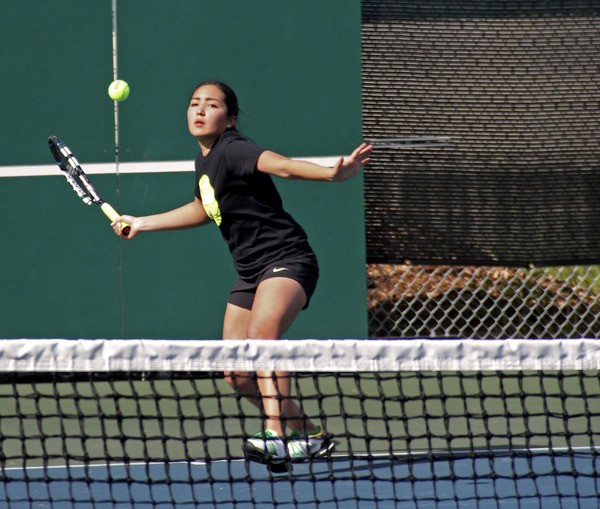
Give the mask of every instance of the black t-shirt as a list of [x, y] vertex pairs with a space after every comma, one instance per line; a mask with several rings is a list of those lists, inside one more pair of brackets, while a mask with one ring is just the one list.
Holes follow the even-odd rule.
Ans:
[[243, 278], [256, 276], [268, 265], [286, 260], [314, 258], [314, 254], [308, 242], [306, 232], [283, 208], [282, 200], [270, 176], [256, 170], [257, 159], [264, 150], [233, 131], [227, 131], [218, 139], [205, 158], [200, 151], [195, 161], [196, 175], [195, 195], [200, 198], [209, 217], [216, 223], [229, 247], [238, 274]]

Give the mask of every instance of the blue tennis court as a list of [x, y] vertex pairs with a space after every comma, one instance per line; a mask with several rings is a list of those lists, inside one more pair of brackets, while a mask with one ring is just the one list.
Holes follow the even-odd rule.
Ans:
[[0, 490], [0, 503], [16, 507], [92, 507], [96, 508], [123, 507], [206, 507], [233, 508], [256, 507], [387, 508], [401, 507], [436, 508], [480, 508], [517, 507], [524, 508], [597, 507], [600, 481], [596, 473], [600, 470], [600, 455], [581, 451], [570, 456], [534, 454], [529, 457], [498, 455], [494, 457], [408, 461], [373, 458], [369, 460], [336, 456], [327, 461], [295, 465], [292, 474], [272, 475], [261, 465], [239, 460], [204, 462], [147, 463], [39, 468], [18, 468], [5, 470]]

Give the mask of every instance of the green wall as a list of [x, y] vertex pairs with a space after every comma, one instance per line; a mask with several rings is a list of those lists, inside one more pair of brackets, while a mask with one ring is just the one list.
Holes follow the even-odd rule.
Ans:
[[[145, 337], [220, 338], [224, 302], [234, 278], [230, 257], [216, 227], [143, 235], [130, 242], [117, 240], [103, 215], [94, 207], [84, 207], [61, 176], [31, 176], [31, 166], [52, 164], [46, 141], [49, 134], [60, 135], [84, 163], [114, 162], [113, 104], [105, 92], [112, 78], [111, 0], [23, 0], [2, 6], [0, 55], [4, 69], [0, 76], [4, 102], [0, 138], [0, 170], [19, 164], [19, 176], [0, 178], [0, 201], [5, 215], [0, 227], [1, 286], [0, 337]], [[198, 146], [187, 132], [185, 115], [189, 94], [199, 81], [216, 78], [228, 82], [238, 92], [241, 108], [240, 129], [258, 144], [295, 158], [346, 154], [361, 141], [360, 8], [359, 0], [298, 0], [283, 2], [275, 0], [176, 0], [118, 0], [119, 76], [130, 83], [133, 93], [119, 108], [120, 158], [122, 162], [190, 161], [189, 172], [93, 175], [93, 180], [105, 197], [125, 213], [144, 214], [166, 210], [192, 200], [194, 187], [193, 162]], [[303, 224], [319, 257], [323, 276], [310, 308], [300, 316], [288, 337], [364, 337], [367, 333], [362, 179], [340, 184], [276, 181], [289, 211]]]

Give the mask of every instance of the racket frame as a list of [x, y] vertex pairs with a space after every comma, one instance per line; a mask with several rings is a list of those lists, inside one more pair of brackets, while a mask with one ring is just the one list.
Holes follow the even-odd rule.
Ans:
[[[48, 141], [50, 149], [61, 172], [76, 193], [85, 204], [90, 205], [95, 204], [99, 205], [102, 211], [111, 221], [115, 221], [120, 215], [110, 204], [105, 201], [93, 185], [83, 170], [80, 164], [74, 155], [61, 139], [56, 136], [49, 136]], [[131, 227], [123, 221], [121, 228], [124, 235], [127, 236]]]

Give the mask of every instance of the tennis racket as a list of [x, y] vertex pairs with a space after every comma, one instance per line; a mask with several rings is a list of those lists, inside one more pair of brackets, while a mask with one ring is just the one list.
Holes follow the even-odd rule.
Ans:
[[[68, 182], [76, 193], [83, 201], [87, 205], [95, 204], [99, 205], [104, 214], [113, 222], [120, 216], [110, 204], [104, 201], [102, 197], [94, 187], [82, 169], [76, 158], [62, 140], [55, 136], [50, 136], [48, 140], [49, 146], [58, 166]], [[130, 225], [123, 222], [121, 225], [121, 231], [124, 236], [128, 235], [130, 231]]]
[[395, 138], [380, 138], [365, 140], [369, 143], [372, 144], [374, 148], [391, 148], [402, 149], [417, 148], [442, 147], [451, 145], [451, 138], [444, 136], [425, 136], [421, 137]]

